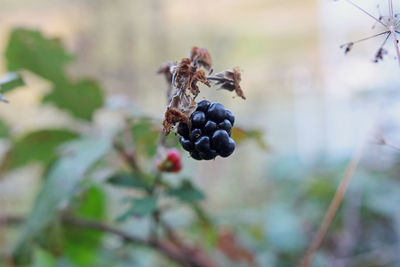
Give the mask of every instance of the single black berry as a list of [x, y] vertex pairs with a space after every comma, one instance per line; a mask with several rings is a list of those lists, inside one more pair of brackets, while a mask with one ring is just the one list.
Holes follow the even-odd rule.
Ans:
[[202, 128], [204, 125], [206, 121], [206, 117], [204, 113], [205, 112], [200, 111], [197, 111], [193, 112], [190, 118], [190, 119], [192, 123], [192, 127], [197, 128]]
[[201, 137], [202, 133], [203, 132], [199, 129], [193, 129], [191, 133], [189, 135], [189, 139], [192, 141], [194, 141]]
[[207, 121], [204, 127], [204, 130], [205, 134], [210, 135], [212, 135], [214, 133], [217, 128], [217, 124], [215, 122], [208, 120], [210, 121]]
[[226, 130], [224, 131], [230, 132], [232, 127], [232, 126], [231, 122], [227, 119], [224, 120], [224, 121], [218, 124], [218, 128], [221, 129]]
[[181, 136], [179, 140], [182, 146], [185, 150], [189, 152], [193, 150], [194, 149], [194, 145], [191, 141], [186, 139], [182, 136]]
[[232, 138], [229, 138], [228, 143], [221, 147], [219, 151], [219, 155], [222, 157], [226, 157], [230, 156], [233, 152], [235, 148], [235, 143]]
[[216, 151], [214, 150], [210, 150], [204, 153], [200, 153], [200, 156], [205, 160], [211, 160], [213, 159], [218, 155]]
[[194, 145], [196, 150], [200, 152], [205, 153], [210, 150], [210, 138], [207, 136], [202, 136], [196, 141]]
[[230, 122], [233, 127], [235, 119], [235, 118], [231, 111], [230, 110], [226, 110], [225, 115], [226, 117]]
[[218, 151], [222, 149], [226, 146], [228, 145], [230, 137], [229, 137], [228, 133], [224, 130], [219, 130], [215, 131], [212, 137], [212, 141], [213, 147], [214, 148]]
[[184, 137], [187, 138], [189, 137], [189, 131], [190, 133], [188, 125], [185, 123], [181, 123], [178, 125], [178, 129], [177, 131], [179, 135]]
[[204, 159], [200, 156], [200, 152], [199, 152], [195, 150], [194, 150], [190, 152], [190, 154], [192, 158], [197, 160], [201, 160]]
[[217, 124], [225, 119], [226, 111], [226, 110], [222, 104], [218, 103], [212, 103], [209, 107], [207, 112], [207, 116], [209, 120], [215, 121]]
[[211, 102], [207, 100], [201, 100], [203, 101], [199, 101], [197, 104], [197, 108], [196, 110], [204, 112], [207, 112], [208, 109], [211, 104]]

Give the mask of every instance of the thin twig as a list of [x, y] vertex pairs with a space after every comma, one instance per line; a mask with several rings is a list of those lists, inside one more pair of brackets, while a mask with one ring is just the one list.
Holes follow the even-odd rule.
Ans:
[[388, 142], [385, 138], [384, 142], [384, 146], [385, 145], [393, 149], [400, 151], [400, 146], [394, 144], [390, 142]]
[[368, 37], [360, 39], [356, 41], [346, 43], [341, 45], [340, 47], [342, 48], [347, 45], [352, 44], [354, 44], [364, 41], [375, 38], [376, 37], [386, 34], [390, 33], [390, 31], [384, 31], [386, 32], [382, 32]]
[[350, 0], [344, 0], [346, 1], [350, 4], [352, 5], [367, 15], [373, 19], [378, 23], [387, 28], [388, 28], [388, 25], [387, 25], [377, 18], [359, 6], [352, 1]]
[[114, 143], [114, 148], [118, 151], [121, 156], [125, 161], [126, 163], [130, 165], [131, 168], [135, 171], [140, 173], [141, 171], [141, 170], [138, 164], [134, 155], [127, 152], [123, 146], [123, 145], [117, 142]]
[[[343, 207], [343, 228], [342, 232], [339, 237], [337, 244], [336, 254], [336, 258], [342, 258], [352, 254], [357, 244], [358, 239], [360, 235], [361, 231], [360, 211], [362, 196], [362, 192], [359, 190], [354, 190], [346, 200]], [[348, 262], [344, 259], [341, 261], [333, 261], [331, 265], [333, 267], [342, 267], [349, 266]]]
[[394, 15], [393, 8], [393, 4], [392, 0], [388, 0], [389, 12], [390, 19], [392, 20], [392, 23], [394, 23]]
[[360, 162], [364, 148], [366, 142], [362, 141], [355, 151], [350, 161], [339, 185], [327, 211], [319, 228], [311, 244], [301, 265], [301, 267], [308, 267], [310, 264], [314, 254], [319, 247], [324, 238], [329, 227], [331, 223], [334, 218], [346, 192], [350, 182], [354, 175]]

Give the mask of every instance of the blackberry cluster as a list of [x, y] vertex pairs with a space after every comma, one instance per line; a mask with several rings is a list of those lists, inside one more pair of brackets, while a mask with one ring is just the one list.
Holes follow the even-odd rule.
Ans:
[[197, 160], [212, 160], [217, 156], [226, 157], [230, 156], [233, 152], [235, 148], [235, 143], [231, 136], [231, 131], [235, 118], [231, 111], [225, 109], [223, 105], [219, 103], [212, 103], [207, 100], [198, 101], [196, 111], [190, 116], [191, 128], [185, 123], [181, 122], [178, 126], [178, 133], [180, 136], [180, 142], [183, 148], [190, 153], [191, 157]]

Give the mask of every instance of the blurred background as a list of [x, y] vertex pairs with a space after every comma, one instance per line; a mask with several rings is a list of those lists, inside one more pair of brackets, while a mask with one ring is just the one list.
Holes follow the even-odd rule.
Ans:
[[[128, 112], [137, 116], [145, 114], [161, 121], [165, 108], [165, 78], [155, 74], [161, 63], [187, 57], [192, 46], [206, 47], [211, 54], [216, 72], [238, 66], [242, 71], [242, 87], [247, 97], [246, 102], [225, 91], [203, 87], [199, 97], [221, 102], [235, 114], [237, 124], [242, 127], [260, 129], [268, 146], [267, 152], [255, 142], [242, 143], [231, 158], [199, 163], [184, 156], [183, 176], [191, 176], [194, 183], [206, 193], [207, 197], [203, 204], [219, 226], [231, 229], [254, 257], [258, 266], [295, 266], [299, 263], [325, 212], [355, 147], [367, 137], [368, 142], [362, 161], [343, 204], [314, 262], [314, 266], [400, 266], [400, 201], [399, 150], [379, 144], [378, 136], [383, 136], [392, 143], [400, 145], [400, 85], [399, 70], [391, 40], [386, 45], [388, 52], [383, 61], [376, 64], [372, 62], [384, 36], [357, 44], [347, 56], [339, 45], [378, 33], [381, 29], [372, 29], [374, 21], [344, 1], [314, 0], [295, 1], [261, 0], [246, 1], [242, 0], [201, 1], [183, 0], [166, 1], [158, 0], [139, 1], [117, 0], [0, 0], [0, 73], [7, 73], [4, 52], [12, 29], [19, 27], [41, 30], [45, 37], [57, 37], [75, 57], [75, 61], [67, 66], [71, 77], [91, 77], [100, 81], [107, 95], [105, 108], [95, 112], [94, 123], [103, 134], [111, 133], [123, 123], [121, 112]], [[11, 133], [16, 136], [44, 127], [85, 127], [73, 121], [69, 115], [41, 102], [42, 95], [50, 90], [50, 83], [29, 72], [23, 71], [27, 86], [6, 94], [10, 104], [0, 104], [0, 116], [11, 126]], [[42, 167], [34, 164], [3, 174], [0, 178], [0, 214], [25, 214], [29, 212], [40, 185]], [[388, 14], [386, 0], [356, 1], [376, 17]], [[11, 249], [16, 233], [0, 227], [0, 256]], [[192, 219], [186, 210], [178, 210], [166, 215], [173, 225], [187, 227]], [[151, 252], [138, 256], [132, 251], [134, 266], [154, 266]], [[110, 220], [120, 212], [118, 191], [108, 191], [113, 200], [109, 204]], [[138, 221], [124, 226], [140, 233], [147, 221]], [[247, 266], [245, 262], [238, 263], [217, 255], [223, 266]], [[10, 144], [3, 140], [0, 153], [4, 154]]]

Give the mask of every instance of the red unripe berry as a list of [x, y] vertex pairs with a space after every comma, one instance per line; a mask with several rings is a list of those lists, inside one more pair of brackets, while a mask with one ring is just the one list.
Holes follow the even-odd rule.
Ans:
[[158, 160], [157, 159], [155, 163], [159, 171], [168, 172], [178, 172], [182, 169], [181, 156], [179, 150], [175, 148], [174, 148], [167, 150], [167, 155], [163, 161]]
[[175, 165], [179, 163], [180, 163], [181, 159], [180, 153], [178, 149], [174, 148], [170, 149], [169, 149], [167, 153], [167, 160]]
[[175, 164], [170, 170], [170, 172], [178, 172], [182, 169], [182, 165], [181, 162], [179, 162]]

